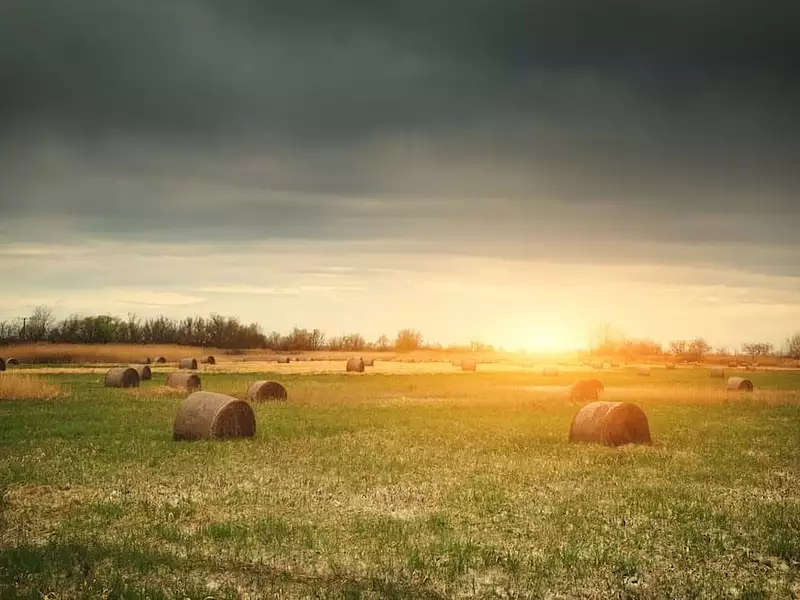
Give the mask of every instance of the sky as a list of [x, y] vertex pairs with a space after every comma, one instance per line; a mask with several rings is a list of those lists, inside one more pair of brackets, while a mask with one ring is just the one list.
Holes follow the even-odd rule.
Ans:
[[503, 0], [347, 0], [335, 3], [318, 0], [5, 0], [0, 3], [0, 320], [26, 315], [39, 303], [51, 307], [57, 316], [94, 313], [187, 316], [221, 313], [283, 332], [295, 326], [321, 329], [330, 335], [359, 332], [369, 340], [410, 326], [442, 344], [479, 340], [509, 349], [556, 350], [587, 345], [589, 330], [606, 321], [629, 336], [663, 341], [703, 336], [716, 348], [763, 340], [778, 345], [800, 328], [800, 60], [795, 41], [800, 5], [795, 1], [649, 0]]

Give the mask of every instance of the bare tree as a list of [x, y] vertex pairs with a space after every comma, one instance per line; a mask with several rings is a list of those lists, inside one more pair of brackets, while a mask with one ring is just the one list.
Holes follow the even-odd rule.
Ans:
[[407, 351], [419, 349], [422, 344], [422, 334], [416, 330], [410, 329], [403, 329], [398, 332], [395, 344], [395, 349], [399, 351]]
[[787, 357], [795, 359], [800, 359], [800, 332], [798, 332], [787, 338], [786, 343], [785, 353]]
[[32, 313], [27, 320], [25, 335], [26, 339], [36, 342], [43, 341], [46, 337], [48, 332], [54, 321], [53, 313], [49, 308], [43, 305], [40, 305], [35, 307]]

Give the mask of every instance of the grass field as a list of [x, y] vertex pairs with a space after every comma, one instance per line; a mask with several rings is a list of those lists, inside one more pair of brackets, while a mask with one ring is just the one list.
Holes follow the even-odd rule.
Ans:
[[[475, 373], [369, 373], [358, 375], [279, 372], [271, 375], [290, 390], [288, 403], [256, 405], [257, 431], [253, 440], [183, 443], [171, 441], [172, 421], [183, 394], [164, 392], [162, 373], [136, 391], [103, 388], [101, 374], [73, 372], [42, 374], [41, 379], [62, 389], [57, 399], [0, 401], [0, 598], [453, 598], [800, 598], [800, 393], [800, 372], [750, 373], [758, 389], [754, 394], [727, 393], [703, 370], [654, 370], [649, 378], [628, 371], [596, 372], [606, 385], [605, 398], [635, 401], [646, 410], [654, 440], [653, 446], [610, 448], [566, 443], [570, 420], [580, 406], [566, 400], [556, 387], [574, 381], [575, 373], [546, 378], [535, 372], [480, 372]], [[202, 372], [204, 389], [243, 396], [248, 384], [264, 374], [216, 372]]]

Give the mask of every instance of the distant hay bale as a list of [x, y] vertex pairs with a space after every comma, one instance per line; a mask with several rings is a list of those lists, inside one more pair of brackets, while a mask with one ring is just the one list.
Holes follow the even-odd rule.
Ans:
[[290, 358], [288, 357], [278, 357], [276, 361], [277, 363], [282, 364], [289, 364], [290, 362]]
[[203, 361], [205, 364], [214, 365], [216, 364], [216, 360], [214, 356], [212, 355], [208, 355]]
[[476, 361], [473, 359], [465, 359], [461, 361], [461, 367], [462, 371], [476, 371], [477, 365]]
[[542, 375], [545, 376], [556, 376], [559, 374], [559, 370], [557, 368], [551, 367], [546, 367], [542, 369]]
[[151, 380], [152, 376], [151, 368], [147, 365], [136, 365], [131, 368], [135, 369], [139, 377], [140, 381], [144, 381]]
[[249, 401], [280, 400], [285, 400], [289, 397], [286, 388], [281, 384], [274, 381], [261, 380], [255, 382], [249, 387], [247, 395]]
[[726, 388], [727, 390], [746, 391], [754, 391], [754, 386], [751, 380], [740, 377], [730, 377], [727, 381]]
[[138, 387], [140, 382], [139, 374], [137, 373], [136, 369], [128, 367], [115, 367], [106, 372], [104, 383], [105, 387], [112, 387], [123, 388]]
[[596, 362], [592, 364], [592, 368], [596, 369], [597, 370], [601, 370], [604, 368], [604, 364], [601, 362]]
[[580, 380], [574, 383], [570, 389], [570, 398], [575, 401], [597, 400], [600, 392], [604, 390], [604, 385], [598, 379], [590, 379], [588, 380]]
[[18, 359], [14, 357], [9, 357], [5, 359], [5, 361], [6, 367], [15, 366], [19, 366], [19, 363], [20, 364]]
[[173, 426], [173, 440], [180, 441], [210, 440], [243, 437], [253, 437], [255, 433], [255, 417], [252, 409], [246, 401], [222, 394], [210, 392], [194, 392], [185, 398], [180, 405]]
[[728, 363], [728, 367], [731, 368], [736, 368], [737, 366], [737, 362], [735, 361], [729, 361]]
[[651, 437], [648, 420], [643, 410], [635, 404], [624, 402], [600, 402], [590, 402], [577, 412], [572, 421], [568, 435], [569, 442], [575, 443], [580, 442], [595, 443], [611, 446], [617, 446], [625, 444], [651, 444]]
[[154, 362], [158, 364], [165, 364], [167, 361], [165, 357], [161, 356], [160, 356], [156, 358]]
[[197, 370], [197, 360], [193, 358], [185, 358], [180, 360], [179, 367], [180, 369]]
[[201, 380], [199, 375], [195, 374], [175, 371], [169, 374], [167, 377], [165, 385], [168, 387], [178, 389], [184, 389], [188, 391], [196, 391], [201, 389]]
[[372, 358], [364, 361], [365, 367], [373, 367], [376, 359]]
[[364, 372], [365, 368], [365, 364], [362, 358], [352, 358], [348, 360], [346, 367], [346, 372]]
[[676, 369], [676, 365], [673, 363], [665, 363], [665, 369], [670, 370], [674, 370]]
[[638, 375], [641, 376], [650, 376], [650, 368], [648, 367], [639, 367], [637, 370]]
[[713, 368], [709, 370], [710, 376], [710, 377], [715, 378], [723, 378], [725, 377], [725, 373], [724, 369], [720, 368]]
[[616, 361], [612, 361], [610, 364], [610, 367], [613, 368], [618, 368], [620, 365], [620, 363]]

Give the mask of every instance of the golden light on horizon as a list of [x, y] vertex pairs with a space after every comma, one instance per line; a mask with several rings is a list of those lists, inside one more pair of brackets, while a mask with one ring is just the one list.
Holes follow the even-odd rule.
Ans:
[[515, 348], [534, 353], [557, 353], [573, 351], [584, 345], [583, 340], [568, 329], [555, 325], [540, 325], [521, 328], [518, 333], [505, 339], [500, 338], [504, 343], [499, 345], [508, 348]]

